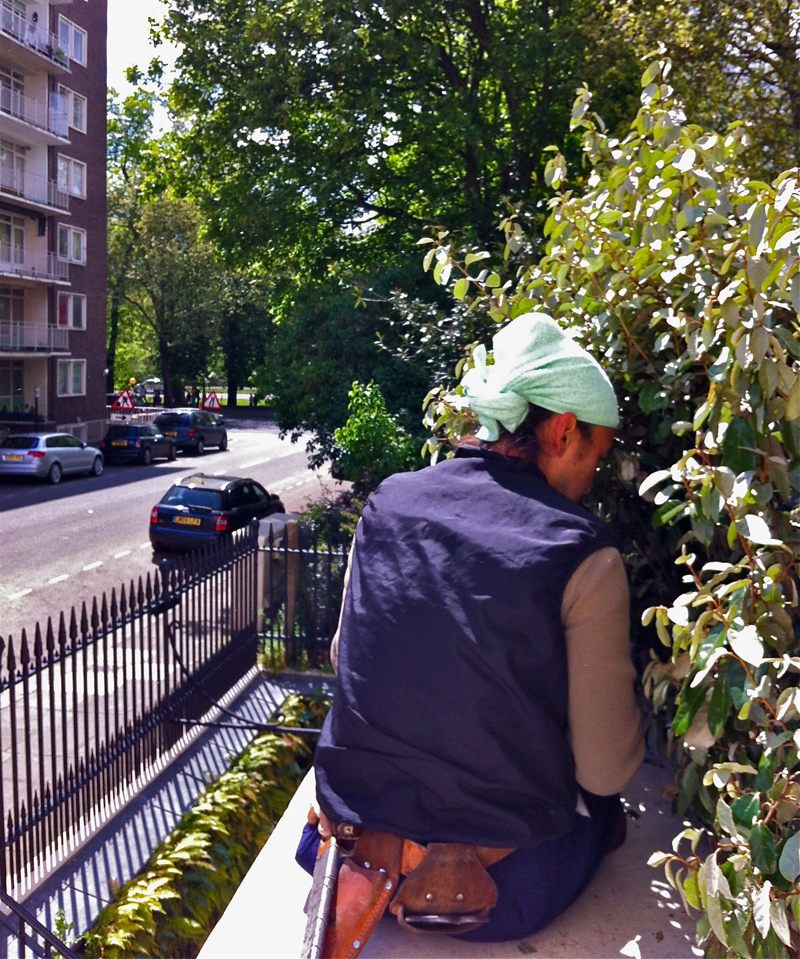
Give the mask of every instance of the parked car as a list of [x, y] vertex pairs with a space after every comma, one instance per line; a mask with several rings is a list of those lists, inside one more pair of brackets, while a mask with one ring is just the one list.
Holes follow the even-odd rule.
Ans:
[[12, 434], [5, 438], [0, 445], [0, 476], [28, 476], [47, 480], [54, 484], [59, 483], [63, 476], [79, 473], [101, 476], [104, 470], [104, 458], [100, 449], [88, 445], [72, 434], [55, 432], [41, 433]]
[[165, 436], [158, 428], [151, 424], [112, 424], [108, 429], [100, 447], [107, 462], [118, 461], [137, 461], [149, 466], [153, 459], [162, 457], [170, 461], [176, 459], [176, 446], [173, 438]]
[[259, 483], [249, 478], [229, 476], [213, 476], [202, 473], [195, 473], [182, 478], [171, 487], [151, 510], [149, 536], [154, 550], [191, 549], [219, 539], [245, 526], [254, 518], [262, 518], [274, 513], [285, 512], [279, 496], [270, 493]]
[[227, 450], [228, 438], [223, 416], [205, 410], [187, 409], [167, 410], [155, 417], [154, 424], [167, 436], [172, 438], [178, 450], [189, 450], [201, 456], [207, 446], [216, 446], [222, 451]]

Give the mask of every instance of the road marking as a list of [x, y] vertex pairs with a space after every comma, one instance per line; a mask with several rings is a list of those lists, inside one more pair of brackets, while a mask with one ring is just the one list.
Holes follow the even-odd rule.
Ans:
[[65, 581], [69, 578], [69, 574], [63, 574], [52, 578], [48, 580], [48, 585], [54, 585], [61, 582]]
[[103, 565], [102, 561], [97, 561], [83, 567], [83, 571], [90, 571], [98, 568]]
[[113, 558], [120, 559], [128, 556], [131, 554], [131, 550], [129, 548], [128, 550], [124, 550], [118, 553], [114, 554]]
[[18, 599], [33, 592], [33, 588], [28, 588], [12, 594], [9, 594], [7, 598], [10, 600]]
[[304, 453], [304, 449], [293, 449], [241, 464], [236, 468], [243, 469], [248, 469], [256, 466], [270, 463], [276, 460]]
[[141, 543], [138, 548], [141, 549], [147, 549], [151, 548], [151, 544], [148, 540], [147, 542]]

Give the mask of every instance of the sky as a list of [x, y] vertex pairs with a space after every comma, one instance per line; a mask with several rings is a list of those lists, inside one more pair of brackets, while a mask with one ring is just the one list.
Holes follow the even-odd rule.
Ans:
[[[156, 53], [149, 41], [149, 29], [148, 18], [152, 17], [160, 19], [165, 9], [165, 4], [159, 0], [108, 0], [108, 36], [107, 43], [108, 65], [108, 85], [124, 95], [132, 91], [125, 79], [125, 69], [134, 64], [144, 69]], [[158, 56], [170, 63], [173, 54], [162, 46], [158, 48]]]

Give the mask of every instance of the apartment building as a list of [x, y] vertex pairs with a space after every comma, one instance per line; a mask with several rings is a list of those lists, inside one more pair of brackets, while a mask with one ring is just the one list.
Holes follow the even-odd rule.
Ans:
[[106, 253], [106, 0], [0, 0], [0, 431], [43, 428], [45, 423], [72, 431], [85, 440], [97, 439], [105, 421]]

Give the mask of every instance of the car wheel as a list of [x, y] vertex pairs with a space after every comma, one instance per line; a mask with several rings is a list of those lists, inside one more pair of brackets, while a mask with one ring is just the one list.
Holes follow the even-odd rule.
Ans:
[[176, 449], [174, 444], [170, 444], [169, 446], [167, 458], [168, 458], [168, 461], [174, 461], [176, 458]]
[[47, 478], [50, 483], [54, 485], [58, 484], [61, 481], [63, 472], [62, 468], [58, 462], [56, 462], [51, 465]]
[[224, 452], [227, 448], [228, 444], [228, 440], [227, 435], [223, 435], [223, 436], [219, 444], [219, 450]]
[[102, 456], [96, 456], [92, 464], [91, 470], [91, 474], [98, 477], [102, 475], [104, 471], [104, 462]]
[[201, 456], [205, 453], [205, 447], [203, 439], [198, 439], [195, 450], [196, 455]]
[[145, 466], [149, 466], [152, 461], [152, 453], [149, 447], [143, 450], [142, 457], [142, 461]]

